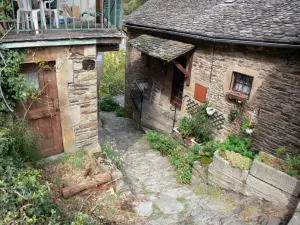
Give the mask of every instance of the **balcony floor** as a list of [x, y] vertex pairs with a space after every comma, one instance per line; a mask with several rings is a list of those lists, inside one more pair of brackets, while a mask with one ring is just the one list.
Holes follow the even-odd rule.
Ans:
[[94, 21], [89, 24], [87, 22], [83, 23], [77, 22], [75, 24], [71, 23], [68, 23], [66, 28], [65, 24], [60, 24], [58, 29], [53, 26], [50, 30], [50, 26], [51, 25], [47, 24], [47, 30], [43, 29], [39, 30], [39, 34], [36, 34], [35, 31], [20, 31], [18, 34], [15, 29], [11, 30], [2, 40], [1, 42], [4, 43], [20, 42], [31, 41], [62, 40], [71, 39], [90, 39], [95, 38], [93, 39], [106, 38], [121, 38], [123, 37], [120, 31], [115, 28], [102, 28], [102, 24], [97, 23], [95, 27], [95, 23]]

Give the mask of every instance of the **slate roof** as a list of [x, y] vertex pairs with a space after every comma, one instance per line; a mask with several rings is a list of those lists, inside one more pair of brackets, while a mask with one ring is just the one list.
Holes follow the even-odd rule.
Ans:
[[300, 44], [300, 0], [236, 0], [232, 3], [225, 3], [226, 0], [148, 0], [144, 5], [127, 17], [126, 22], [128, 24], [162, 29], [181, 32], [215, 38], [221, 38], [243, 40]]
[[142, 35], [138, 37], [129, 41], [129, 44], [133, 47], [146, 54], [154, 57], [162, 59], [169, 62], [181, 55], [185, 54], [191, 50], [195, 47], [194, 45], [176, 41], [155, 37], [148, 35]]

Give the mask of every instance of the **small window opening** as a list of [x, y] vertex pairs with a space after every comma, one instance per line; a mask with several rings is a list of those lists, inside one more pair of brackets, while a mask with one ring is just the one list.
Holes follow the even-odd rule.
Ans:
[[242, 74], [237, 72], [233, 72], [232, 90], [235, 91], [242, 93], [248, 96], [249, 99], [249, 97], [251, 92], [253, 81], [253, 77], [248, 75]]
[[83, 60], [82, 62], [82, 66], [84, 70], [94, 70], [95, 68], [95, 61], [93, 60]]

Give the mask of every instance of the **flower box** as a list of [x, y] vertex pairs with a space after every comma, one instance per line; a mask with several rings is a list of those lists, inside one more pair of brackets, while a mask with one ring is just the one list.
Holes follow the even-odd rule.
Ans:
[[248, 96], [242, 93], [236, 91], [230, 90], [229, 90], [226, 95], [229, 99], [235, 100], [239, 102], [239, 103], [243, 103], [247, 101], [248, 100]]
[[176, 138], [181, 139], [182, 139], [182, 133], [179, 127], [175, 127], [174, 129], [173, 127], [173, 133]]
[[230, 163], [230, 162], [226, 160], [221, 156], [220, 157], [219, 151], [217, 151], [214, 153], [213, 164], [217, 169], [218, 169], [229, 175], [238, 180], [242, 181], [246, 181], [249, 171], [250, 170], [242, 170], [238, 168], [233, 168]]
[[[279, 189], [296, 197], [300, 196], [300, 181], [297, 179], [289, 175], [270, 166], [264, 163], [257, 159], [255, 159], [251, 167], [250, 172], [251, 175]], [[268, 154], [268, 156], [273, 158], [276, 160], [282, 160], [273, 156]]]
[[202, 143], [198, 143], [195, 139], [196, 138], [192, 138], [191, 141], [192, 146], [196, 146], [194, 145], [198, 146], [202, 146], [203, 144]]

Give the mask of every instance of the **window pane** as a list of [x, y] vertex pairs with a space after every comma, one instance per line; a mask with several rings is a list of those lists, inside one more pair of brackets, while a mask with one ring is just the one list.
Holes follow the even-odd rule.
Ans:
[[37, 72], [32, 72], [28, 73], [24, 73], [24, 76], [27, 77], [28, 83], [35, 86], [37, 90], [38, 88], [39, 90], [39, 85], [38, 76]]

